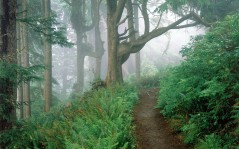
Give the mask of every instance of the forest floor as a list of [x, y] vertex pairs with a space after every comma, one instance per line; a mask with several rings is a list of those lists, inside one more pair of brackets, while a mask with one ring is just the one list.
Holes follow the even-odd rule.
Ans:
[[136, 127], [136, 129], [137, 149], [191, 149], [183, 143], [182, 140], [179, 135], [172, 130], [164, 117], [160, 114], [160, 110], [159, 109], [155, 109], [154, 106], [156, 105], [158, 92], [160, 90], [157, 88], [152, 88], [148, 89], [141, 89], [140, 94], [140, 100], [138, 104], [136, 106], [134, 110], [134, 123]]

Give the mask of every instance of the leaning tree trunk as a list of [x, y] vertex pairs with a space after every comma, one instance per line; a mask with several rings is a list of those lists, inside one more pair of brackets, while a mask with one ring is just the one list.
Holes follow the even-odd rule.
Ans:
[[[0, 38], [0, 61], [3, 65], [1, 66], [5, 69], [0, 71], [7, 71], [7, 66], [8, 66], [15, 63], [16, 55], [16, 4], [16, 0], [0, 0], [0, 25], [1, 29]], [[0, 113], [0, 132], [4, 130], [12, 128], [12, 124], [16, 117], [15, 108], [15, 94], [14, 81], [13, 83], [14, 76], [6, 76], [0, 78], [0, 108], [2, 109]], [[0, 144], [0, 148], [5, 148], [4, 144]]]

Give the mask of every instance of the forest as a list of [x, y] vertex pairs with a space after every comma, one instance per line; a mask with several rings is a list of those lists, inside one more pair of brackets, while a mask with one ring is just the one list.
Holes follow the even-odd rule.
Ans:
[[239, 0], [233, 0], [0, 0], [0, 149], [129, 149], [239, 149]]

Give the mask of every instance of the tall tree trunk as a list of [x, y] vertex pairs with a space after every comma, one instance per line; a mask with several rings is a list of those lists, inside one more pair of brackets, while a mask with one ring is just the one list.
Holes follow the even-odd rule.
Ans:
[[[21, 47], [22, 42], [21, 33], [21, 27], [22, 27], [20, 22], [17, 22], [17, 30], [16, 28], [17, 32], [17, 62], [18, 66], [21, 66], [22, 65], [21, 60], [21, 49], [22, 45]], [[19, 105], [19, 118], [22, 119], [24, 115], [23, 114], [23, 93], [22, 82], [19, 86], [18, 84], [17, 91], [17, 98]], [[18, 9], [18, 13], [21, 12], [20, 4], [17, 5], [19, 5]], [[18, 75], [18, 83], [20, 79], [20, 77], [19, 79], [20, 75]]]
[[[21, 42], [22, 48], [22, 59], [21, 57], [22, 62], [22, 66], [26, 68], [30, 67], [29, 66], [29, 56], [28, 41], [28, 36], [26, 23], [21, 23], [22, 27], [22, 33], [21, 31], [22, 37], [22, 44]], [[23, 99], [26, 104], [24, 106], [24, 116], [25, 118], [29, 118], [31, 114], [31, 110], [30, 93], [30, 85], [29, 81], [25, 81], [24, 83], [23, 81]], [[21, 18], [26, 19], [27, 17], [27, 2], [26, 0], [22, 0], [22, 13], [23, 17]]]
[[[44, 49], [45, 47], [44, 56], [44, 63], [47, 68], [45, 70], [44, 77], [45, 81], [44, 86], [44, 92], [45, 106], [44, 110], [47, 111], [49, 111], [52, 104], [52, 47], [50, 42], [49, 41], [50, 36], [49, 36], [49, 32], [46, 28], [46, 35], [48, 35], [47, 38], [45, 35], [44, 44]], [[51, 1], [49, 0], [44, 0], [44, 6], [45, 10], [44, 11], [45, 19], [49, 19], [51, 14]]]
[[[68, 70], [68, 59], [69, 61], [68, 53], [69, 49], [65, 49], [65, 51], [63, 53], [64, 60], [63, 65], [62, 81], [61, 99], [62, 98], [63, 100], [67, 99], [67, 88], [68, 80], [67, 82]], [[67, 26], [68, 26], [68, 18], [67, 20], [68, 16], [67, 16], [68, 14], [65, 10], [64, 13], [63, 20], [62, 20], [64, 25]]]
[[101, 79], [101, 60], [104, 53], [104, 47], [103, 42], [101, 38], [100, 25], [100, 3], [101, 2], [97, 1], [97, 5], [95, 7], [95, 11], [96, 9], [95, 14], [95, 52], [97, 53], [96, 64], [95, 69], [96, 67], [95, 74], [95, 79], [98, 80], [96, 79]]
[[[77, 35], [77, 59], [77, 76], [76, 91], [82, 92], [84, 87], [84, 60], [86, 55], [87, 57], [89, 52], [90, 53], [92, 49], [89, 48], [89, 42], [88, 44], [86, 39], [83, 43], [83, 37], [87, 36], [85, 34], [85, 33], [90, 30], [94, 27], [94, 23], [95, 21], [93, 17], [94, 12], [93, 8], [91, 11], [92, 16], [92, 21], [90, 25], [87, 25], [86, 20], [86, 14], [87, 16], [86, 9], [86, 1], [84, 0], [72, 0], [71, 6], [72, 4], [71, 17], [71, 23]], [[95, 7], [94, 6], [95, 2], [94, 0], [91, 0], [91, 8]]]
[[[0, 0], [0, 24], [1, 28], [0, 39], [0, 62], [3, 63], [13, 64], [17, 62], [15, 62], [16, 56], [16, 4], [17, 4], [16, 0]], [[14, 82], [11, 81], [10, 78], [0, 78], [0, 108], [2, 109], [0, 113], [0, 132], [4, 130], [12, 128], [12, 124], [16, 117], [15, 106], [15, 93]], [[0, 144], [0, 148], [5, 148], [4, 144]]]
[[[141, 63], [140, 60], [140, 51], [136, 53], [135, 56], [136, 72], [136, 79], [139, 84], [140, 80], [140, 74], [141, 70], [139, 69], [141, 69], [140, 64]], [[139, 24], [138, 9], [138, 5], [134, 5], [134, 20], [136, 33], [135, 34], [136, 38], [140, 37], [139, 36]], [[137, 0], [134, 0], [134, 3], [137, 4]]]
[[100, 80], [101, 78], [101, 58], [96, 58], [96, 62], [95, 71], [95, 80]]
[[68, 60], [66, 52], [63, 53], [64, 57], [63, 67], [62, 78], [62, 86], [61, 95], [62, 99], [66, 99], [67, 98], [66, 94], [67, 96], [67, 90], [66, 92], [67, 88], [67, 82], [68, 68]]
[[83, 46], [83, 40], [82, 33], [78, 32], [77, 33], [77, 86], [76, 90], [80, 92], [82, 92], [84, 87], [84, 61], [85, 57], [84, 53], [83, 49], [84, 51], [82, 44]]
[[115, 2], [111, 1], [108, 0], [107, 20], [107, 24], [108, 40], [108, 67], [107, 71], [106, 82], [107, 86], [109, 86], [116, 83], [116, 84], [120, 84], [122, 81], [122, 71], [121, 64], [118, 59], [117, 54], [119, 44], [118, 41], [119, 41], [117, 26], [115, 19], [116, 19], [114, 14], [115, 14], [116, 5]]
[[108, 37], [112, 37], [110, 38], [108, 38], [108, 68], [106, 80], [106, 84], [109, 85], [116, 83], [118, 84], [122, 82], [120, 81], [123, 80], [119, 77], [122, 77], [122, 74], [120, 74], [122, 71], [120, 67], [121, 67], [121, 63], [119, 63], [117, 55], [117, 50], [118, 46], [117, 39], [114, 38], [117, 38], [117, 32], [115, 30], [115, 26], [110, 24], [109, 25], [110, 20], [109, 18], [108, 23]]

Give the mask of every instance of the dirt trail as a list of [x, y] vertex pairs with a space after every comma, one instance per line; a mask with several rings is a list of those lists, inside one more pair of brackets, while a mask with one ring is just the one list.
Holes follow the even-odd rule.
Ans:
[[169, 128], [168, 124], [165, 119], [160, 113], [159, 109], [154, 109], [154, 107], [156, 103], [156, 97], [158, 92], [158, 88], [154, 88], [150, 89], [142, 89], [140, 92], [140, 102], [136, 106], [134, 110], [134, 124], [136, 125], [136, 129], [137, 145], [138, 143], [137, 149], [189, 149], [189, 147], [188, 147], [182, 143], [177, 135]]

